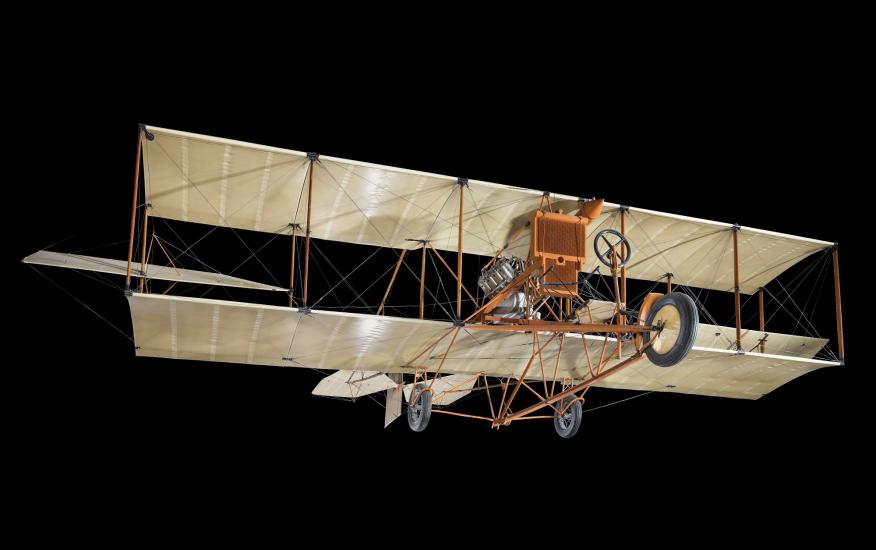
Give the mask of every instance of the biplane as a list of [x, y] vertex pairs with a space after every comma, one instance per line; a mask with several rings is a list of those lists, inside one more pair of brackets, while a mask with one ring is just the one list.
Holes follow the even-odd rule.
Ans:
[[[558, 435], [569, 439], [580, 429], [586, 392], [592, 387], [671, 392], [753, 400], [810, 371], [844, 364], [838, 250], [834, 243], [611, 203], [600, 198], [578, 197], [416, 171], [142, 125], [139, 129], [127, 260], [43, 250], [24, 258], [22, 262], [119, 276], [130, 310], [136, 356], [316, 369], [330, 373], [312, 390], [315, 395], [353, 399], [378, 393], [385, 396], [384, 426], [405, 413], [411, 430], [424, 431], [434, 413], [474, 419], [498, 428], [526, 419], [551, 420]], [[204, 265], [181, 267], [194, 245], [170, 251], [156, 235], [155, 218], [286, 236], [291, 245], [289, 285], [268, 284], [217, 272]], [[384, 272], [385, 291], [367, 314], [320, 307], [309, 293], [315, 259], [310, 248], [321, 240], [389, 249], [394, 253]], [[780, 302], [768, 286], [794, 265], [814, 259], [833, 273], [838, 353], [801, 318], [804, 335], [766, 331], [765, 294]], [[283, 299], [281, 305], [208, 298], [174, 293], [176, 283], [242, 288]], [[391, 315], [390, 297], [400, 276], [412, 276], [419, 284], [418, 316]], [[441, 306], [441, 318], [427, 318], [426, 259], [456, 290]], [[701, 300], [703, 291], [733, 296], [735, 324], [722, 327]], [[758, 328], [743, 327], [741, 296], [759, 300]], [[451, 407], [465, 396], [483, 395], [482, 414], [461, 413]], [[462, 276], [464, 255], [480, 267], [476, 286]], [[651, 282], [648, 292], [628, 297], [628, 280]], [[170, 283], [163, 292], [151, 291], [159, 280]], [[343, 275], [348, 282], [362, 264]]]

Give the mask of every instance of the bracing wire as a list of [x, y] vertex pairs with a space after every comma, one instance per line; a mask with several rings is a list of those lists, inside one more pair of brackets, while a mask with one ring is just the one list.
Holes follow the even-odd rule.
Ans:
[[31, 264], [28, 264], [31, 268], [48, 281], [54, 286], [61, 290], [70, 297], [82, 306], [102, 320], [133, 343], [135, 340], [124, 331], [77, 297], [47, 276]]

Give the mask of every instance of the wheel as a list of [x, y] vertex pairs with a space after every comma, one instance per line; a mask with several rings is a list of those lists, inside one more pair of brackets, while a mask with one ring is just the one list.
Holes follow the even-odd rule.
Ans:
[[[698, 330], [698, 310], [693, 300], [684, 293], [674, 292], [666, 295], [656, 301], [651, 308], [646, 320], [647, 325], [655, 325], [661, 327], [660, 332], [654, 336], [653, 344], [645, 351], [647, 358], [655, 365], [661, 367], [671, 367], [686, 358], [696, 339]], [[646, 331], [643, 335], [643, 343], [648, 344], [652, 337], [652, 333]]]
[[[617, 267], [620, 268], [628, 264], [631, 257], [631, 247], [628, 240], [619, 232], [613, 229], [605, 229], [598, 232], [594, 237], [594, 251], [601, 262], [608, 267], [613, 267], [611, 255], [613, 249], [617, 255]], [[601, 245], [604, 249], [600, 249]]]
[[572, 396], [563, 399], [560, 411], [564, 410], [564, 414], [554, 413], [554, 424], [556, 432], [563, 438], [571, 438], [576, 434], [581, 424], [582, 412], [582, 406], [581, 401]]
[[414, 388], [414, 403], [408, 405], [407, 412], [408, 424], [412, 431], [417, 432], [422, 432], [427, 426], [430, 420], [432, 405], [432, 392], [426, 390], [426, 386], [422, 383], [418, 383]]

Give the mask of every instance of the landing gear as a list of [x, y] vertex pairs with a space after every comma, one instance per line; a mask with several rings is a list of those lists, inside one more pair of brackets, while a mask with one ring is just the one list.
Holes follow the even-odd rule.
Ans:
[[412, 402], [408, 404], [407, 411], [408, 424], [412, 431], [417, 432], [422, 432], [428, 425], [431, 416], [432, 406], [432, 391], [426, 389], [426, 385], [421, 382], [416, 384], [413, 389]]
[[557, 433], [563, 438], [567, 439], [573, 437], [577, 432], [580, 427], [582, 415], [582, 402], [573, 396], [569, 396], [557, 403], [560, 412], [554, 412], [554, 426]]
[[[696, 340], [698, 329], [698, 310], [692, 299], [684, 293], [672, 292], [657, 300], [650, 309], [646, 319], [646, 324], [661, 327], [660, 332], [653, 336], [653, 343], [645, 352], [648, 359], [655, 365], [661, 367], [670, 367], [683, 360], [687, 355]], [[643, 336], [643, 343], [648, 344], [652, 337], [651, 333], [645, 332]]]

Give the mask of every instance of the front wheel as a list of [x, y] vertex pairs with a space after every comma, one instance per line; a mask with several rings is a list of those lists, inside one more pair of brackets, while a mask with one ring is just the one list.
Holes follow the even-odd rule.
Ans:
[[682, 361], [688, 354], [696, 339], [699, 325], [698, 311], [694, 302], [688, 295], [677, 292], [672, 292], [655, 301], [645, 321], [647, 325], [659, 327], [659, 331], [655, 335], [651, 332], [643, 333], [643, 343], [648, 344], [653, 337], [653, 343], [645, 351], [647, 358], [655, 365], [661, 367], [670, 367]]

